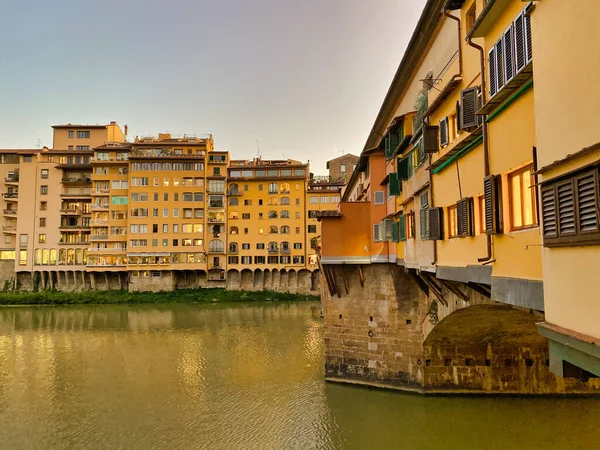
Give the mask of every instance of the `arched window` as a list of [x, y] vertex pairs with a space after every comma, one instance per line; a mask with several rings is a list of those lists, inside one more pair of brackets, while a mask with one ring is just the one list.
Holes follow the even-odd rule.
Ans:
[[270, 226], [269, 229], [269, 234], [277, 234], [278, 232], [278, 230], [277, 226]]
[[222, 240], [211, 240], [209, 244], [209, 251], [212, 252], [223, 252], [224, 250], [224, 244]]
[[282, 226], [280, 230], [281, 233], [284, 234], [290, 234], [290, 227], [288, 226]]
[[41, 265], [42, 261], [42, 250], [40, 249], [36, 249], [35, 252], [35, 265]]
[[68, 249], [67, 252], [67, 265], [74, 265], [75, 255], [74, 249]]
[[230, 242], [232, 243], [229, 243], [229, 253], [233, 253], [237, 254], [238, 252], [238, 243], [234, 242]]
[[280, 186], [280, 193], [284, 193], [286, 194], [290, 193], [290, 187], [289, 183], [282, 183]]
[[65, 265], [67, 260], [67, 254], [66, 249], [60, 249], [59, 252], [59, 265]]
[[283, 210], [282, 212], [281, 210], [280, 217], [283, 218], [290, 218], [290, 212], [287, 210]]
[[238, 184], [234, 184], [236, 183], [230, 185], [229, 192], [230, 195], [237, 195], [239, 192], [239, 188]]
[[270, 253], [274, 253], [278, 252], [278, 246], [277, 242], [271, 241], [273, 242], [269, 242], [268, 247], [268, 252]]
[[230, 198], [229, 205], [232, 206], [238, 206], [239, 202], [238, 203], [238, 198], [233, 197], [235, 198]]
[[270, 183], [269, 185], [268, 192], [272, 194], [277, 193], [278, 193], [278, 187], [277, 183]]
[[278, 216], [277, 211], [273, 210], [270, 210], [268, 214], [268, 218], [273, 219], [273, 218], [277, 218]]
[[49, 261], [50, 265], [56, 265], [57, 263], [57, 253], [56, 249], [51, 249], [50, 252]]
[[280, 203], [282, 205], [289, 205], [290, 203], [290, 198], [286, 196], [282, 197], [281, 196]]
[[49, 249], [43, 249], [42, 254], [42, 264], [44, 265], [48, 265], [49, 263]]
[[75, 254], [75, 258], [76, 264], [83, 264], [83, 249], [76, 249]]
[[[83, 251], [83, 263], [86, 264], [87, 264], [88, 258], [88, 251], [89, 250], [85, 249]], [[51, 261], [52, 259], [52, 250], [50, 255]]]
[[238, 227], [234, 226], [231, 226], [229, 229], [229, 234], [235, 235], [240, 233]]
[[281, 253], [290, 253], [290, 246], [289, 242], [285, 241], [282, 241], [280, 245], [280, 249]]
[[268, 200], [268, 204], [271, 205], [278, 205], [278, 198], [276, 197], [270, 197]]

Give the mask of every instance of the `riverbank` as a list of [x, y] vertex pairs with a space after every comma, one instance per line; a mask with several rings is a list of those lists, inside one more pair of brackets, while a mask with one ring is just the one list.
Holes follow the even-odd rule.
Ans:
[[142, 304], [175, 303], [225, 303], [270, 301], [279, 302], [302, 301], [312, 301], [321, 300], [318, 296], [267, 291], [250, 291], [228, 290], [217, 288], [205, 288], [203, 289], [179, 290], [168, 292], [129, 292], [124, 290], [112, 291], [90, 291], [77, 293], [56, 291], [22, 292], [0, 292], [0, 305], [54, 305], [77, 304]]

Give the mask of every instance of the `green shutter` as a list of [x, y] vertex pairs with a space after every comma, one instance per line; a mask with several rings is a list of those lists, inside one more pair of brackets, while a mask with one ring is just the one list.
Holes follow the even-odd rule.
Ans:
[[393, 222], [392, 227], [392, 238], [393, 242], [399, 242], [399, 223], [397, 222]]
[[390, 173], [389, 176], [389, 181], [390, 195], [396, 196], [400, 195], [402, 191], [402, 187], [400, 179], [398, 175], [398, 173]]
[[397, 162], [398, 171], [398, 175], [400, 180], [408, 180], [409, 178], [409, 169], [410, 159], [411, 155], [409, 155], [403, 158], [399, 158]]
[[385, 151], [386, 157], [389, 157], [390, 153], [390, 137], [389, 135], [385, 137]]
[[399, 240], [404, 242], [407, 238], [406, 233], [406, 214], [405, 216], [404, 214], [400, 216], [399, 227]]
[[395, 133], [390, 133], [390, 149], [389, 153], [388, 158], [392, 158], [393, 154], [398, 146], [399, 144], [399, 138], [397, 134]]

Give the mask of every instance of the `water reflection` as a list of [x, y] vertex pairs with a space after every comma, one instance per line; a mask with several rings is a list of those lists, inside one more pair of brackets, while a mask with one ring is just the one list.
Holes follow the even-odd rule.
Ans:
[[425, 398], [323, 383], [323, 344], [319, 305], [314, 303], [235, 306], [163, 305], [0, 308], [0, 449], [126, 448], [213, 449], [337, 449], [388, 448], [423, 449], [485, 448], [489, 449], [596, 448], [600, 435], [595, 426], [600, 422], [600, 402], [595, 400], [444, 398]]

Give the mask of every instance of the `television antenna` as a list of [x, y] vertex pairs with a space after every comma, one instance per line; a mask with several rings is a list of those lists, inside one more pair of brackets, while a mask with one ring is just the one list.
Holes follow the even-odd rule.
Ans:
[[260, 140], [258, 138], [255, 140], [257, 151], [257, 158], [259, 158], [261, 157], [260, 150]]

